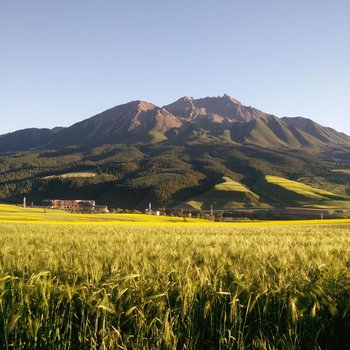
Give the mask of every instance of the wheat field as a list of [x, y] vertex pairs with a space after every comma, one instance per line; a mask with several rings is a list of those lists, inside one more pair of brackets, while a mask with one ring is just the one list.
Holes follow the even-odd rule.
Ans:
[[146, 225], [69, 225], [2, 223], [0, 229], [0, 348], [5, 349], [278, 349], [348, 349], [350, 344], [350, 225], [261, 225], [239, 227], [234, 225]]

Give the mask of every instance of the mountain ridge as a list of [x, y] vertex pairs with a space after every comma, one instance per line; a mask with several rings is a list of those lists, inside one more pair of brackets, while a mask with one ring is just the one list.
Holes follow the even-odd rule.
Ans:
[[186, 142], [209, 142], [245, 144], [253, 144], [272, 149], [296, 149], [303, 148], [319, 152], [329, 146], [350, 146], [350, 136], [319, 124], [307, 118], [301, 117], [278, 117], [249, 106], [245, 106], [239, 101], [225, 94], [223, 96], [199, 98], [185, 96], [170, 104], [160, 107], [150, 102], [137, 100], [113, 107], [65, 128], [43, 129], [37, 129], [33, 128], [20, 130], [0, 136], [0, 152], [50, 147], [85, 146], [96, 146], [106, 144], [149, 144], [163, 142], [168, 142], [176, 144]]

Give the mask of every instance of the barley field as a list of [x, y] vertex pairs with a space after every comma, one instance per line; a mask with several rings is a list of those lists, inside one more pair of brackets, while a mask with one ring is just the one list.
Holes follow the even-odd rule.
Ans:
[[350, 349], [350, 228], [349, 224], [317, 225], [267, 225], [171, 224], [96, 225], [0, 223], [0, 349], [277, 349]]

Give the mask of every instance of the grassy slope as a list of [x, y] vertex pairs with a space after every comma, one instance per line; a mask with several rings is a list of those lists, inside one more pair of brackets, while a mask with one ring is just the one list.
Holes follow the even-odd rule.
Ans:
[[265, 198], [269, 198], [270, 202], [277, 204], [284, 204], [311, 207], [326, 207], [333, 208], [350, 207], [350, 199], [347, 197], [338, 195], [331, 192], [309, 186], [302, 183], [271, 175], [266, 175], [263, 181], [258, 181], [254, 188], [255, 190]]
[[217, 209], [228, 209], [239, 208], [247, 206], [255, 206], [259, 204], [259, 196], [257, 195], [241, 184], [232, 180], [231, 178], [227, 177], [223, 177], [221, 182], [217, 184], [206, 192], [199, 196], [193, 198], [186, 203], [197, 209], [209, 209], [211, 204]]
[[317, 200], [339, 199], [341, 197], [331, 192], [320, 189], [317, 189], [307, 185], [280, 177], [276, 176], [268, 175], [264, 177], [268, 183], [274, 184], [282, 187], [288, 190], [296, 193], [307, 198], [311, 198]]

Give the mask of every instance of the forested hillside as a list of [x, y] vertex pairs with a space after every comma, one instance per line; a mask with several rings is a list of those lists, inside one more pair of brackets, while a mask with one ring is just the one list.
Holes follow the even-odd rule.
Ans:
[[[312, 155], [295, 152], [288, 152], [264, 149], [253, 146], [240, 146], [224, 144], [186, 144], [178, 145], [164, 144], [131, 146], [121, 145], [108, 145], [90, 148], [78, 147], [69, 147], [62, 149], [52, 149], [4, 154], [0, 156], [1, 171], [0, 176], [0, 200], [8, 202], [21, 202], [23, 195], [27, 196], [29, 202], [40, 203], [43, 198], [91, 198], [114, 207], [145, 209], [149, 201], [158, 206], [169, 207], [202, 195], [208, 191], [224, 177], [228, 178], [250, 188], [257, 188], [256, 184], [267, 174], [272, 174], [294, 180], [332, 191], [340, 195], [349, 195], [349, 175], [346, 171], [349, 167], [348, 163], [341, 158], [334, 161], [314, 159]], [[263, 202], [270, 203], [269, 196], [265, 193], [258, 194]]]

